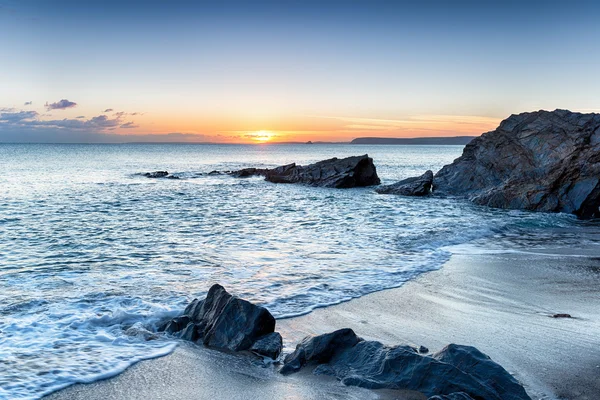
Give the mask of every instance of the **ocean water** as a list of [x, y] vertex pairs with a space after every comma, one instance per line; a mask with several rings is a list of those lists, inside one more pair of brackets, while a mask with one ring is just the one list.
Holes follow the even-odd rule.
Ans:
[[[275, 185], [258, 178], [237, 179], [229, 176], [206, 176], [201, 173], [254, 166], [269, 167], [294, 162], [305, 164], [336, 156], [370, 154], [384, 184], [440, 168], [462, 154], [462, 146], [263, 145], [189, 145], [167, 144], [85, 145], [0, 145], [0, 370], [0, 399], [33, 399], [75, 382], [88, 382], [117, 374], [136, 361], [169, 353], [178, 342], [154, 333], [158, 321], [181, 312], [189, 300], [204, 295], [211, 285], [218, 282], [237, 295], [265, 306], [278, 318], [298, 315], [375, 291], [398, 286], [424, 272], [437, 269], [451, 256], [447, 247], [487, 239], [499, 247], [528, 246], [538, 240], [562, 240], [565, 245], [582, 240], [574, 231], [582, 225], [571, 216], [486, 209], [456, 200], [377, 195], [370, 187], [343, 190], [291, 185]], [[181, 179], [147, 179], [138, 173], [166, 169]]]

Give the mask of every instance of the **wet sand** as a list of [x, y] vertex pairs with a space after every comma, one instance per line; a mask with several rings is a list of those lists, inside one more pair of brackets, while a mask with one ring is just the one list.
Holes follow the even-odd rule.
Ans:
[[[304, 335], [324, 333], [344, 327], [351, 327], [362, 337], [386, 343], [424, 345], [434, 352], [451, 342], [475, 346], [516, 376], [524, 385], [532, 399], [598, 399], [600, 395], [600, 260], [598, 247], [581, 250], [558, 249], [525, 253], [487, 253], [473, 254], [473, 248], [453, 248], [454, 254], [442, 269], [425, 274], [399, 288], [375, 293], [335, 306], [317, 310], [305, 316], [277, 321], [277, 328], [283, 335], [287, 353]], [[364, 399], [387, 398], [419, 399], [423, 397], [413, 394], [376, 391], [345, 387], [331, 378], [314, 377], [309, 372], [282, 378], [273, 366], [261, 366], [249, 357], [231, 355], [183, 343], [175, 352], [163, 358], [141, 362], [114, 378], [90, 384], [77, 384], [47, 397], [52, 400], [81, 399], [252, 399]], [[552, 318], [557, 313], [568, 313], [574, 318]]]

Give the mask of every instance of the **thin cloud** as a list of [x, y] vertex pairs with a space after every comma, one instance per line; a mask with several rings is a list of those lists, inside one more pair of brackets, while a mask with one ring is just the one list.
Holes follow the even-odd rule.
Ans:
[[63, 99], [59, 101], [54, 103], [48, 104], [50, 103], [46, 102], [45, 107], [49, 110], [62, 110], [75, 107], [77, 106], [77, 103], [70, 101], [66, 99]]
[[25, 111], [13, 112], [9, 109], [2, 109], [0, 112], [0, 122], [6, 124], [13, 124], [26, 123], [37, 118], [39, 114], [35, 111]]
[[124, 112], [115, 112], [114, 115], [120, 118], [120, 117], [127, 116], [133, 116], [142, 115], [145, 113], [139, 112], [130, 112], [132, 113]]
[[128, 122], [121, 125], [120, 124], [120, 128], [130, 129], [131, 128], [136, 128], [140, 127], [133, 122]]
[[27, 106], [32, 105], [32, 101], [28, 101], [24, 103], [24, 106]]
[[109, 109], [106, 109], [102, 112], [107, 113], [114, 111], [112, 108], [107, 108]]

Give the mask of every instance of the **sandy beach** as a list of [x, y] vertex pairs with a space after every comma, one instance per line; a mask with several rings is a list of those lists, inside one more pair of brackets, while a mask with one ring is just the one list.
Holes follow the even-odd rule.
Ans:
[[[448, 343], [468, 344], [477, 347], [517, 377], [533, 399], [597, 399], [600, 392], [600, 296], [600, 260], [597, 246], [584, 249], [569, 249], [537, 250], [525, 253], [501, 253], [454, 247], [452, 257], [440, 270], [425, 274], [399, 288], [374, 293], [339, 305], [317, 310], [305, 316], [277, 321], [277, 328], [283, 335], [287, 353], [304, 335], [325, 333], [343, 327], [350, 327], [364, 338], [378, 340], [391, 345], [404, 343], [425, 346], [435, 352]], [[282, 378], [274, 366], [264, 366], [248, 357], [227, 354], [197, 346], [183, 343], [174, 353], [162, 358], [141, 362], [114, 378], [90, 384], [78, 384], [46, 397], [52, 400], [81, 399], [211, 399], [216, 398], [239, 399], [257, 398], [272, 399], [317, 399], [422, 398], [418, 394], [376, 391], [347, 387], [330, 378], [317, 378], [307, 372]], [[573, 318], [552, 318], [557, 313], [569, 313]]]

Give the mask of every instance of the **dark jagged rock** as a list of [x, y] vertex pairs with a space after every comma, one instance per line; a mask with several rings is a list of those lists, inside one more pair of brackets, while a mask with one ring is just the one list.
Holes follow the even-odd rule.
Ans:
[[333, 355], [346, 349], [355, 346], [361, 339], [356, 335], [352, 329], [345, 328], [329, 333], [314, 337], [306, 337], [297, 345], [295, 351], [285, 357], [283, 366], [280, 371], [283, 375], [299, 371], [303, 366], [312, 361], [319, 363], [325, 363], [329, 361]]
[[189, 304], [184, 311], [184, 315], [171, 320], [161, 326], [162, 330], [178, 335], [183, 338], [194, 341], [202, 340], [203, 344], [215, 348], [239, 351], [250, 349], [256, 341], [273, 332], [275, 327], [275, 320], [268, 310], [231, 295], [221, 285], [214, 285], [210, 289], [205, 299], [201, 300], [196, 299]]
[[264, 176], [266, 180], [275, 183], [300, 183], [315, 186], [337, 188], [344, 188], [359, 187], [377, 185], [380, 183], [373, 161], [367, 154], [362, 156], [355, 156], [342, 159], [334, 158], [305, 166], [301, 166], [294, 164], [290, 164], [271, 169], [266, 169], [248, 168], [231, 172], [234, 177], [260, 176]]
[[421, 345], [420, 347], [419, 345], [418, 351], [419, 353], [424, 354], [428, 353], [429, 351], [430, 350], [426, 347]]
[[475, 377], [486, 385], [494, 389], [495, 392], [499, 394], [501, 399], [529, 399], [525, 391], [518, 381], [507, 372], [503, 367], [496, 363], [488, 356], [484, 354], [474, 347], [454, 344], [450, 344], [440, 351], [432, 356], [435, 360], [453, 365], [468, 374]]
[[172, 319], [172, 320], [168, 321], [160, 327], [159, 326], [159, 331], [163, 331], [172, 334], [180, 331], [187, 327], [190, 322], [190, 318], [185, 315], [178, 317]]
[[328, 334], [305, 339], [299, 344], [294, 352], [285, 358], [283, 367], [280, 372], [284, 374], [297, 371], [310, 362], [318, 364], [313, 373], [334, 376], [345, 384], [374, 389], [399, 389], [419, 391], [427, 396], [446, 395], [458, 399], [461, 392], [475, 399], [498, 400], [524, 400], [529, 398], [525, 391], [517, 381], [499, 365], [473, 347], [454, 345], [450, 345], [439, 352], [429, 356], [419, 354], [415, 348], [408, 346], [388, 347], [376, 341], [365, 341], [357, 337], [351, 329], [345, 329]]
[[381, 194], [391, 194], [407, 196], [425, 196], [430, 194], [433, 181], [433, 172], [429, 170], [422, 175], [418, 177], [407, 178], [391, 185], [382, 186], [374, 190]]
[[277, 332], [273, 332], [257, 339], [249, 350], [255, 353], [276, 360], [279, 356], [282, 349], [283, 343], [281, 335]]
[[169, 173], [166, 171], [156, 171], [152, 172], [147, 172], [142, 175], [148, 178], [163, 178], [169, 176]]
[[442, 168], [434, 177], [434, 193], [465, 197], [477, 204], [500, 208], [572, 213], [582, 218], [600, 217], [600, 114], [587, 114], [575, 113], [565, 110], [556, 110], [552, 112], [542, 111], [509, 116], [495, 131], [486, 133], [470, 142], [465, 148], [462, 155], [451, 164]]
[[256, 176], [263, 176], [267, 173], [268, 169], [249, 168], [245, 168], [245, 169], [230, 172], [231, 175], [238, 178]]

